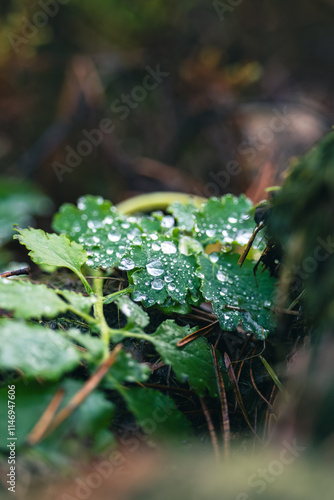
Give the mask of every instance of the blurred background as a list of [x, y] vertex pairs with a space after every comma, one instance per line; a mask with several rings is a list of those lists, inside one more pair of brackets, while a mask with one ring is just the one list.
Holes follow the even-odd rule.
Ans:
[[[180, 191], [205, 196], [244, 192], [256, 202], [266, 197], [265, 188], [282, 183], [284, 172], [295, 159], [332, 128], [334, 108], [332, 94], [334, 75], [334, 3], [330, 0], [207, 1], [203, 0], [164, 1], [108, 0], [0, 0], [0, 165], [2, 180], [0, 202], [2, 242], [12, 233], [12, 222], [26, 223], [31, 220], [28, 214], [45, 216], [65, 201], [74, 202], [81, 195], [88, 193], [101, 195], [116, 203], [134, 194], [155, 191]], [[14, 203], [7, 200], [13, 193]], [[36, 199], [38, 188], [42, 193]]]

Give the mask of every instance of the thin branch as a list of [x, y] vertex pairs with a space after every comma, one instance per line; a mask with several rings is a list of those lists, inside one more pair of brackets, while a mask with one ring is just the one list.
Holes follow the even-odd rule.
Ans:
[[226, 394], [223, 379], [219, 365], [216, 355], [215, 350], [213, 346], [211, 346], [212, 354], [217, 380], [218, 389], [220, 398], [221, 405], [221, 409], [223, 424], [223, 430], [224, 452], [225, 459], [229, 458], [230, 452], [230, 423], [228, 409]]
[[25, 275], [29, 275], [30, 271], [30, 269], [27, 265], [27, 267], [21, 268], [17, 270], [7, 271], [3, 273], [0, 274], [1, 279], [2, 278], [5, 278], [13, 276]]
[[183, 338], [178, 342], [177, 347], [181, 347], [189, 343], [199, 337], [208, 335], [212, 330], [214, 326], [218, 323], [218, 319], [212, 323], [190, 334]]
[[55, 417], [51, 423], [43, 437], [44, 438], [53, 432], [64, 420], [68, 418], [73, 411], [82, 403], [97, 386], [115, 361], [118, 353], [122, 348], [122, 344], [118, 344], [110, 354], [106, 361], [103, 362], [97, 370], [78, 392], [73, 396], [69, 402]]
[[204, 398], [200, 397], [200, 401], [202, 408], [204, 414], [206, 419], [214, 451], [217, 462], [219, 462], [220, 456], [218, 441], [217, 437], [209, 411], [205, 403]]
[[247, 424], [252, 432], [257, 438], [261, 440], [261, 439], [256, 432], [252, 426], [249, 420], [246, 412], [244, 406], [236, 377], [229, 357], [226, 352], [225, 354], [224, 352], [224, 358], [225, 364], [229, 378], [230, 379], [235, 396], [241, 411]]
[[59, 388], [56, 392], [54, 396], [49, 404], [32, 430], [29, 434], [26, 441], [28, 445], [32, 446], [39, 442], [50, 424], [63, 398], [65, 392], [63, 388]]

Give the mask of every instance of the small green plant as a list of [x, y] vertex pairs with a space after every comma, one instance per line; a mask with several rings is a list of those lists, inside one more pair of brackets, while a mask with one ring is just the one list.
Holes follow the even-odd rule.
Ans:
[[[275, 330], [275, 317], [272, 311], [275, 279], [264, 273], [258, 275], [256, 285], [253, 258], [247, 259], [241, 269], [238, 263], [239, 255], [251, 236], [255, 227], [252, 204], [246, 197], [227, 195], [220, 199], [209, 199], [199, 207], [191, 203], [173, 202], [164, 212], [156, 211], [149, 214], [124, 214], [101, 197], [87, 196], [80, 198], [77, 206], [65, 203], [53, 219], [54, 234], [49, 234], [39, 229], [17, 229], [16, 237], [29, 251], [30, 258], [44, 270], [53, 273], [59, 268], [67, 268], [82, 281], [82, 290], [72, 279], [72, 287], [55, 286], [51, 275], [50, 286], [23, 278], [1, 278], [0, 283], [0, 305], [11, 316], [0, 319], [0, 366], [6, 386], [0, 389], [1, 406], [6, 399], [7, 383], [16, 383], [18, 393], [17, 404], [21, 406], [25, 422], [20, 425], [19, 445], [38, 443], [40, 453], [51, 445], [54, 460], [61, 446], [76, 451], [76, 436], [93, 439], [94, 449], [100, 450], [114, 441], [111, 433], [113, 414], [116, 424], [124, 405], [143, 429], [157, 407], [164, 411], [166, 417], [156, 421], [154, 431], [159, 438], [166, 433], [190, 437], [193, 431], [190, 422], [172, 398], [158, 389], [158, 383], [148, 384], [149, 379], [156, 383], [154, 363], [147, 363], [150, 359], [172, 370], [173, 377], [199, 397], [219, 398], [211, 345], [203, 335], [179, 348], [178, 343], [199, 328], [190, 326], [187, 317], [193, 308], [212, 301], [212, 309], [224, 332], [234, 332], [239, 328], [262, 340]], [[92, 380], [98, 376], [99, 389], [85, 394], [75, 413], [67, 418], [67, 425], [51, 426], [36, 440], [31, 430], [60, 389], [66, 391], [58, 410], [65, 412], [72, 397], [85, 391], [85, 380]], [[259, 236], [251, 251], [259, 254], [264, 245]], [[108, 292], [106, 283], [117, 280], [119, 289]], [[225, 367], [218, 356], [223, 377], [227, 378]], [[145, 357], [140, 355], [145, 346]]]

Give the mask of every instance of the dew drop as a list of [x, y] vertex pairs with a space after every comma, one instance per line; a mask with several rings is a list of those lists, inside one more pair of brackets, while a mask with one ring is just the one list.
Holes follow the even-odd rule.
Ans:
[[132, 295], [132, 299], [137, 302], [140, 301], [146, 300], [147, 296], [144, 294], [140, 292], [135, 290]]
[[129, 258], [125, 258], [121, 260], [119, 265], [119, 269], [124, 270], [130, 270], [134, 268], [135, 266], [135, 264], [133, 260]]
[[164, 228], [168, 229], [172, 227], [173, 227], [175, 221], [173, 216], [164, 216], [161, 222], [161, 226]]
[[167, 241], [166, 241], [161, 244], [161, 249], [164, 254], [173, 254], [177, 252], [176, 246], [175, 246], [173, 242]]
[[226, 281], [226, 277], [224, 273], [220, 270], [218, 271], [216, 276], [218, 280], [222, 282]]
[[159, 276], [163, 274], [164, 272], [163, 264], [162, 264], [160, 260], [156, 259], [146, 265], [146, 268], [149, 274], [153, 276]]
[[165, 285], [164, 281], [161, 279], [157, 278], [153, 280], [151, 286], [154, 290], [161, 290]]
[[214, 263], [216, 263], [218, 261], [219, 257], [217, 253], [213, 253], [209, 255], [211, 256], [209, 257], [211, 262]]
[[104, 218], [103, 223], [104, 224], [112, 224], [113, 222], [113, 218], [109, 216], [108, 216]]
[[113, 242], [117, 242], [118, 241], [121, 239], [121, 235], [116, 233], [108, 233], [108, 239]]

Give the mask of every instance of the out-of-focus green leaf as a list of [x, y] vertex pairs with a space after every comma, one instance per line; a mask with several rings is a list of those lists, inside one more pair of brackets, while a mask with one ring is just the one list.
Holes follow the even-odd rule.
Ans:
[[165, 436], [169, 439], [177, 439], [189, 437], [191, 433], [191, 425], [181, 412], [177, 409], [174, 402], [170, 397], [165, 395], [158, 391], [148, 388], [127, 388], [122, 391], [122, 395], [126, 402], [129, 409], [134, 415], [138, 423], [149, 437], [154, 437], [161, 438]]
[[0, 278], [0, 301], [1, 307], [9, 311], [14, 311], [14, 316], [24, 318], [39, 318], [42, 316], [54, 317], [60, 313], [65, 312], [67, 308], [67, 304], [59, 297], [55, 291], [42, 284], [33, 284], [29, 282], [13, 279]]
[[150, 374], [150, 370], [148, 366], [143, 363], [139, 363], [128, 353], [123, 350], [121, 350], [118, 354], [115, 362], [109, 372], [106, 376], [104, 383], [105, 386], [109, 388], [117, 388], [118, 384], [122, 384], [125, 382], [145, 382], [148, 378]]
[[88, 333], [83, 333], [76, 329], [70, 329], [66, 331], [66, 335], [72, 339], [78, 344], [82, 346], [87, 349], [88, 355], [94, 362], [100, 361], [104, 352], [105, 345], [100, 337], [94, 337]]
[[122, 313], [126, 316], [128, 323], [128, 329], [133, 325], [137, 326], [141, 328], [145, 328], [149, 323], [149, 317], [147, 313], [140, 307], [132, 301], [129, 297], [125, 296], [121, 296], [115, 300]]
[[190, 232], [194, 227], [196, 219], [196, 213], [198, 212], [198, 208], [194, 205], [190, 203], [188, 204], [184, 204], [179, 202], [175, 202], [168, 207], [168, 212], [172, 214], [176, 219], [181, 230], [185, 230]]
[[80, 293], [68, 290], [58, 290], [54, 290], [67, 300], [71, 306], [77, 310], [87, 314], [91, 311], [90, 310], [96, 301], [96, 298], [93, 296], [85, 296]]
[[76, 367], [80, 361], [80, 356], [77, 350], [71, 342], [53, 330], [37, 325], [28, 325], [22, 322], [6, 319], [0, 320], [0, 368], [11, 370], [19, 370], [27, 377], [40, 377], [49, 380], [56, 380], [65, 373], [70, 371]]

